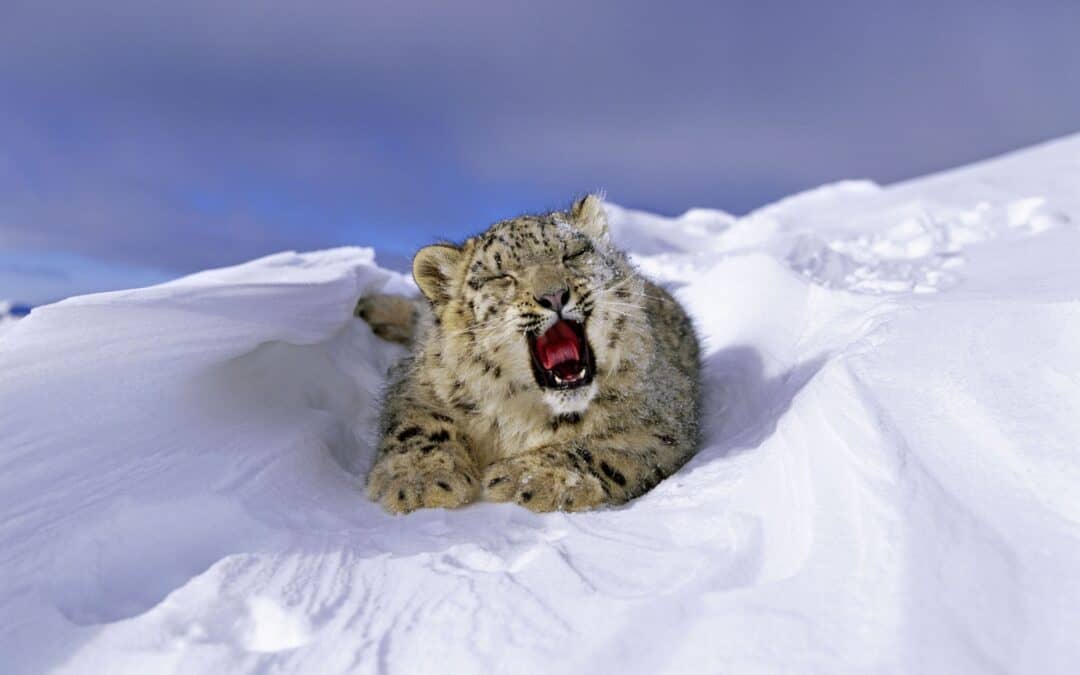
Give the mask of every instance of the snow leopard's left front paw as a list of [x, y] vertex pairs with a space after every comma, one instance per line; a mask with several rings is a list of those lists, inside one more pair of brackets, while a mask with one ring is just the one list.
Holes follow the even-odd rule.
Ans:
[[602, 483], [597, 477], [577, 466], [571, 455], [561, 456], [561, 451], [539, 450], [496, 462], [487, 467], [482, 482], [485, 500], [495, 502], [515, 502], [535, 512], [566, 511], [578, 511], [591, 509], [608, 502], [607, 494]]

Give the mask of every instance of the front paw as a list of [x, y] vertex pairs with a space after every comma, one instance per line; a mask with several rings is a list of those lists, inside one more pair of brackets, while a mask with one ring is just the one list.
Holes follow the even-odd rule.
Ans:
[[513, 501], [536, 512], [588, 510], [604, 504], [608, 499], [601, 481], [596, 477], [575, 467], [570, 460], [562, 461], [556, 453], [533, 452], [496, 462], [487, 467], [483, 479], [483, 498], [488, 501], [497, 502]]
[[369, 496], [390, 513], [399, 514], [408, 513], [420, 508], [456, 508], [474, 501], [479, 491], [479, 477], [475, 466], [455, 461], [449, 453], [433, 453], [418, 462], [407, 462], [405, 457], [385, 457], [374, 466], [368, 478], [367, 487]]

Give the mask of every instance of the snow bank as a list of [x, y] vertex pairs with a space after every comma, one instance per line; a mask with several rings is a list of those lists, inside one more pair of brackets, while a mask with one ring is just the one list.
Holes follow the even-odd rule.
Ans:
[[626, 507], [585, 514], [539, 516], [506, 504], [387, 517], [360, 494], [382, 373], [401, 354], [349, 316], [356, 297], [375, 290], [408, 291], [409, 281], [375, 266], [370, 249], [284, 254], [150, 288], [76, 298], [39, 309], [0, 336], [0, 656], [10, 673], [433, 672], [925, 672], [1072, 672], [1080, 657], [1080, 479], [1080, 230], [1080, 136], [998, 160], [892, 187], [847, 182], [798, 195], [742, 218], [704, 210], [669, 219], [612, 207], [613, 230], [644, 270], [670, 284], [693, 311], [706, 344], [707, 436], [704, 449], [684, 470]]

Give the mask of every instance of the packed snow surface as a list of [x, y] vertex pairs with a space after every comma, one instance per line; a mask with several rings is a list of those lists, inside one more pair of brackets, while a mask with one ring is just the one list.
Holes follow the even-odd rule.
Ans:
[[409, 280], [379, 268], [368, 248], [283, 254], [149, 288], [74, 298], [38, 309], [0, 335], [0, 658], [5, 673], [708, 673], [1076, 673], [1080, 648], [1080, 136], [996, 160], [885, 189], [864, 181], [825, 186], [741, 217], [697, 209], [672, 220], [610, 206], [614, 235], [646, 272], [673, 288], [695, 316], [705, 346], [706, 438], [699, 456], [653, 492], [625, 506], [591, 513], [535, 515], [514, 505], [483, 504], [390, 517], [365, 498], [360, 487], [374, 448], [373, 426], [383, 374], [402, 351], [377, 339], [350, 314], [357, 297], [375, 291], [412, 292]]

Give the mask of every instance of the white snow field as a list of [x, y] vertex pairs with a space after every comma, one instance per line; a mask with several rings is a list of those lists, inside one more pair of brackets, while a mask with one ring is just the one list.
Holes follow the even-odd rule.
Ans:
[[610, 206], [616, 240], [633, 251], [642, 270], [670, 284], [696, 317], [705, 345], [706, 441], [698, 457], [653, 492], [623, 507], [582, 514], [535, 515], [516, 506], [485, 504], [390, 517], [365, 498], [360, 487], [374, 447], [373, 426], [383, 373], [401, 351], [376, 339], [350, 312], [359, 295], [379, 290], [410, 292], [410, 281], [377, 267], [368, 248], [280, 255], [143, 289], [79, 297], [37, 309], [0, 335], [0, 670], [5, 673], [940, 673], [1077, 673], [1080, 660], [1080, 135], [996, 160], [884, 189], [866, 181], [829, 185], [738, 218], [700, 209], [671, 220]]

